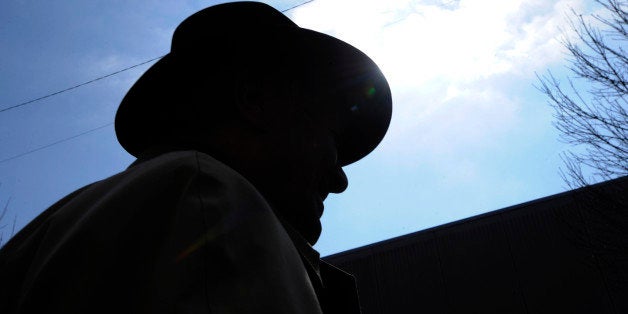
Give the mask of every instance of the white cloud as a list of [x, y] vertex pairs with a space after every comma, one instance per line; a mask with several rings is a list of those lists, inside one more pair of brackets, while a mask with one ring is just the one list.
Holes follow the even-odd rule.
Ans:
[[453, 9], [436, 4], [412, 1], [343, 1], [317, 0], [294, 11], [292, 17], [299, 25], [334, 35], [355, 45], [372, 56], [395, 85], [407, 85], [416, 86], [426, 81], [441, 77], [457, 81], [468, 81], [508, 71], [527, 59], [550, 61], [556, 60], [560, 45], [553, 39], [559, 35], [558, 26], [564, 22], [564, 12], [570, 7], [580, 7], [576, 0], [546, 1], [483, 1], [463, 0]]
[[494, 145], [500, 135], [519, 126], [518, 112], [523, 103], [511, 94], [509, 84], [533, 84], [535, 71], [540, 72], [564, 58], [563, 49], [558, 40], [569, 8], [582, 9], [582, 0], [509, 0], [480, 1], [474, 0], [446, 1], [355, 1], [317, 0], [292, 12], [292, 19], [301, 26], [331, 34], [352, 44], [364, 51], [378, 63], [391, 84], [394, 102], [393, 121], [388, 135], [381, 148], [395, 154], [404, 153], [410, 156], [428, 150], [437, 156], [453, 155], [470, 147], [479, 148]]

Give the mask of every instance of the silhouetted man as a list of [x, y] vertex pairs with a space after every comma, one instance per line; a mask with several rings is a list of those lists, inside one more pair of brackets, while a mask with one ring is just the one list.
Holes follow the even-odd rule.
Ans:
[[70, 194], [45, 211], [6, 244], [0, 253], [0, 313], [359, 313], [359, 307], [353, 277], [321, 261], [312, 246], [320, 236], [323, 202], [329, 193], [341, 193], [348, 184], [342, 167], [363, 158], [377, 146], [388, 128], [391, 112], [390, 90], [378, 67], [359, 50], [333, 37], [298, 27], [281, 13], [264, 4], [245, 2], [214, 6], [194, 14], [179, 25], [174, 34], [170, 53], [148, 70], [127, 93], [118, 110], [115, 123], [118, 140], [127, 151], [138, 158], [127, 170]]

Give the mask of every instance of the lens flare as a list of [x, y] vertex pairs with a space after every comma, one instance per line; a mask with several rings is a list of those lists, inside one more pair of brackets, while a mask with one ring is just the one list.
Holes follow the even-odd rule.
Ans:
[[368, 96], [372, 96], [374, 95], [376, 91], [375, 87], [371, 87], [366, 91], [368, 92], [366, 92]]

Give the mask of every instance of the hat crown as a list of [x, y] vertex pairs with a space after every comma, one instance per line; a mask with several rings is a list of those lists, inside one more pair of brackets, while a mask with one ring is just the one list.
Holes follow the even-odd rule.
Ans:
[[237, 2], [227, 3], [210, 7], [197, 12], [184, 20], [175, 30], [172, 41], [171, 52], [191, 51], [206, 48], [213, 48], [208, 45], [215, 41], [207, 39], [230, 37], [234, 40], [243, 41], [258, 34], [269, 33], [269, 30], [280, 28], [300, 28], [296, 24], [280, 12], [265, 3], [244, 1], [246, 2]]

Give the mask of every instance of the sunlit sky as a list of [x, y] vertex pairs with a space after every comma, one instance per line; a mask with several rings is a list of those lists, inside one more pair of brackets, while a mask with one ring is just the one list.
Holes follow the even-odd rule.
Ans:
[[[567, 29], [566, 17], [570, 9], [585, 13], [591, 10], [592, 3], [579, 0], [442, 0], [407, 1], [315, 0], [285, 13], [298, 25], [338, 37], [363, 50], [378, 64], [388, 79], [393, 93], [393, 117], [387, 137], [372, 154], [345, 169], [349, 178], [347, 192], [329, 197], [323, 219], [323, 234], [316, 247], [324, 255], [330, 254], [564, 191], [565, 185], [557, 172], [561, 163], [559, 153], [567, 149], [552, 126], [552, 112], [542, 94], [533, 86], [537, 81], [535, 74], [551, 70], [559, 76], [569, 73], [564, 70], [566, 54], [559, 41], [562, 29]], [[28, 1], [7, 0], [0, 2], [0, 110], [101, 76], [167, 53], [173, 30], [184, 18], [217, 1]], [[0, 113], [0, 206], [8, 205], [8, 211], [1, 224], [4, 241], [10, 235], [14, 218], [17, 231], [55, 201], [82, 186], [124, 170], [134, 159], [117, 144], [112, 123], [118, 104], [130, 86], [148, 68], [148, 64], [65, 93]], [[99, 127], [103, 128], [14, 159], [6, 159], [84, 132]], [[276, 8], [284, 10], [300, 3], [296, 1], [267, 1]]]

